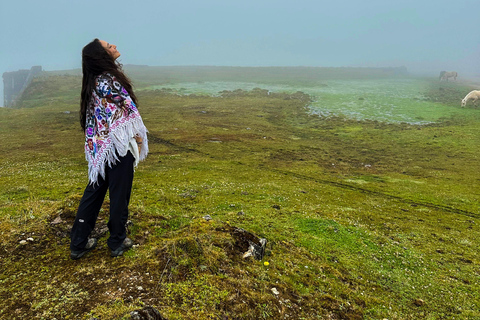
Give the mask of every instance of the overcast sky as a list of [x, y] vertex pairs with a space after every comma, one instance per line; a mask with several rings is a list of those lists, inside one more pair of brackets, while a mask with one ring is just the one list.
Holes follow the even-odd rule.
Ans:
[[409, 71], [437, 75], [442, 70], [456, 70], [461, 75], [480, 76], [480, 35], [479, 0], [341, 0], [333, 1], [311, 0], [169, 0], [129, 0], [0, 0], [0, 73], [41, 65], [46, 70], [72, 69], [81, 67], [81, 48], [96, 37], [117, 45], [122, 64], [171, 65], [283, 66], [406, 66]]

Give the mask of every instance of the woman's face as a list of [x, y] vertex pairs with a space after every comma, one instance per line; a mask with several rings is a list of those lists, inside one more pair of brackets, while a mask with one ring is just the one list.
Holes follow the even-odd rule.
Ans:
[[107, 42], [103, 40], [100, 40], [100, 43], [113, 59], [116, 60], [121, 54], [117, 51], [116, 46]]

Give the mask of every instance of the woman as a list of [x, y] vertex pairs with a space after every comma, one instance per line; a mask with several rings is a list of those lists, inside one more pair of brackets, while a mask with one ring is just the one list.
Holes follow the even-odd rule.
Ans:
[[80, 120], [81, 126], [85, 133], [85, 152], [88, 163], [89, 182], [82, 197], [71, 233], [71, 259], [78, 259], [96, 247], [97, 239], [88, 237], [94, 227], [107, 190], [110, 196], [110, 215], [108, 225], [110, 236], [107, 241], [112, 257], [122, 256], [123, 252], [133, 245], [132, 240], [126, 237], [126, 229], [125, 225], [128, 219], [128, 209], [133, 179], [134, 167], [145, 158], [148, 152], [147, 130], [136, 107], [137, 100], [132, 88], [131, 82], [123, 72], [120, 64], [115, 61], [120, 55], [115, 46], [99, 39], [95, 39], [83, 48], [82, 55], [82, 65], [83, 77], [80, 108]]

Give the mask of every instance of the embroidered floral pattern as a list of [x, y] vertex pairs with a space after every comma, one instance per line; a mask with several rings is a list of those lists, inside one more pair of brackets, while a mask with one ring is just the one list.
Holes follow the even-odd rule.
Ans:
[[108, 74], [102, 74], [96, 78], [96, 86], [92, 96], [92, 101], [87, 112], [85, 136], [85, 150], [86, 158], [89, 164], [89, 177], [91, 182], [96, 182], [99, 173], [104, 178], [105, 167], [106, 163], [110, 166], [115, 163], [119, 156], [125, 156], [128, 150], [128, 144], [130, 139], [136, 135], [142, 136], [143, 142], [139, 160], [143, 160], [146, 156], [148, 152], [148, 145], [145, 126], [135, 104], [126, 90], [114, 77]]

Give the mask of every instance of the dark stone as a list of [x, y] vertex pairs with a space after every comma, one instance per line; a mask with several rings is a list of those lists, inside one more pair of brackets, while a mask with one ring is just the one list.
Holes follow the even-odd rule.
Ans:
[[239, 248], [239, 249], [243, 254], [243, 258], [248, 258], [246, 257], [253, 256], [257, 260], [262, 260], [265, 254], [265, 249], [267, 241], [266, 239], [257, 237], [254, 234], [243, 229], [234, 227], [231, 233], [235, 241], [235, 246]]
[[162, 316], [158, 310], [152, 307], [148, 306], [142, 309], [133, 311], [130, 313], [131, 319], [132, 320], [168, 320], [168, 319]]

